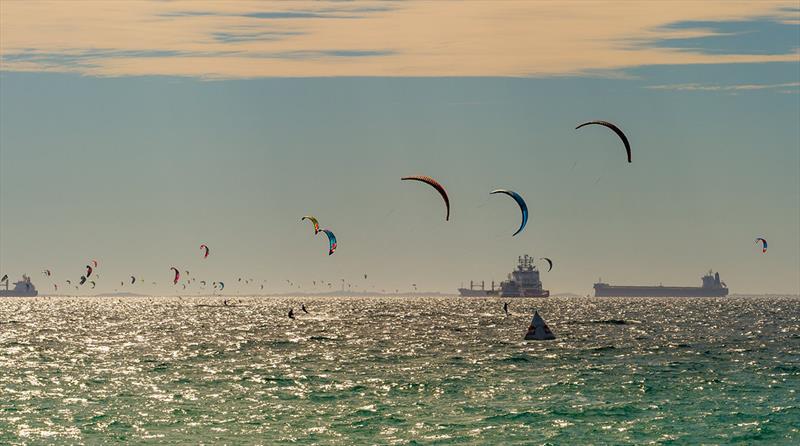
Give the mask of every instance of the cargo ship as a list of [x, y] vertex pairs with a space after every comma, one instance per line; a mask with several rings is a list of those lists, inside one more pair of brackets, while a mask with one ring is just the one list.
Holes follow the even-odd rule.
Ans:
[[9, 281], [7, 277], [5, 277], [4, 286], [5, 284], [5, 289], [0, 289], [0, 297], [30, 297], [37, 296], [38, 293], [29, 276], [23, 275], [23, 280], [16, 282], [14, 289], [9, 290]]
[[489, 290], [485, 289], [485, 285], [484, 281], [480, 281], [480, 288], [478, 288], [476, 283], [470, 280], [470, 288], [459, 288], [458, 290], [461, 296], [470, 297], [493, 296], [497, 296], [499, 293], [499, 289], [495, 289], [495, 283], [493, 280], [491, 283], [491, 287]]
[[600, 281], [594, 284], [595, 296], [602, 297], [719, 297], [728, 295], [728, 289], [725, 283], [720, 280], [719, 272], [715, 273], [709, 271], [706, 275], [702, 277], [702, 286], [698, 287], [665, 286], [661, 285], [655, 286], [616, 286]]
[[534, 258], [527, 255], [518, 258], [518, 264], [517, 269], [511, 272], [508, 276], [507, 280], [501, 282], [498, 289], [495, 288], [495, 282], [491, 282], [491, 289], [485, 289], [485, 284], [482, 280], [480, 289], [475, 288], [475, 282], [471, 281], [469, 289], [465, 288], [459, 288], [460, 295], [466, 297], [485, 297], [489, 296], [510, 297], [549, 297], [549, 290], [544, 290], [540, 279], [540, 275], [538, 270], [534, 264]]

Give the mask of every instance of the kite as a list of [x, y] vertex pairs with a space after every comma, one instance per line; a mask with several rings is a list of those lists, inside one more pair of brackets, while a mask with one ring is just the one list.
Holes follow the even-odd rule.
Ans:
[[514, 236], [521, 232], [525, 227], [527, 223], [528, 217], [528, 208], [525, 202], [521, 196], [517, 193], [513, 191], [502, 189], [491, 191], [490, 194], [495, 194], [500, 193], [505, 194], [511, 197], [516, 201], [520, 208], [522, 216], [521, 224], [518, 230], [511, 236]]
[[621, 129], [614, 124], [606, 121], [601, 121], [590, 121], [579, 125], [575, 128], [576, 130], [588, 125], [599, 125], [604, 126], [614, 131], [617, 135], [622, 141], [626, 149], [628, 162], [631, 163], [631, 147], [628, 139]]
[[763, 238], [758, 238], [754, 241], [757, 245], [760, 240], [762, 243], [762, 253], [766, 253], [767, 251], [768, 246], [767, 241]]
[[408, 180], [419, 181], [429, 185], [438, 191], [445, 203], [446, 207], [446, 221], [449, 221], [450, 209], [450, 204], [448, 196], [445, 190], [441, 184], [432, 178], [427, 176], [409, 176], [405, 177], [402, 177], [401, 180]]
[[313, 216], [307, 215], [309, 216], [302, 216], [301, 221], [305, 220], [309, 220], [313, 225], [314, 229], [314, 233], [315, 235], [320, 231], [319, 226], [318, 220]]
[[337, 241], [336, 237], [333, 233], [333, 232], [327, 229], [323, 229], [320, 231], [324, 233], [327, 235], [329, 242], [329, 255], [333, 254], [337, 247]]

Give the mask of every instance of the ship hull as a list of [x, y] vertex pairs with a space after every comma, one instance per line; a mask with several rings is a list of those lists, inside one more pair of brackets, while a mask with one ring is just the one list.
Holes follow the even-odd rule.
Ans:
[[489, 297], [498, 295], [498, 290], [491, 291], [493, 290], [480, 290], [472, 289], [460, 288], [458, 289], [460, 296], [465, 297]]
[[527, 290], [523, 292], [517, 292], [501, 293], [500, 296], [503, 297], [519, 298], [526, 297], [540, 298], [549, 297], [549, 290]]
[[596, 297], [722, 297], [728, 294], [728, 288], [681, 287], [659, 286], [616, 286], [596, 284], [594, 288]]
[[19, 292], [11, 290], [0, 290], [0, 297], [34, 297], [38, 295], [38, 291], [28, 292]]

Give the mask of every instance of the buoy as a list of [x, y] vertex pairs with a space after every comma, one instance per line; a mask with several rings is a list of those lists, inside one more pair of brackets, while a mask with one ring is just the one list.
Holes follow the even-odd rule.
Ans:
[[527, 340], [554, 340], [555, 336], [536, 310], [524, 339]]

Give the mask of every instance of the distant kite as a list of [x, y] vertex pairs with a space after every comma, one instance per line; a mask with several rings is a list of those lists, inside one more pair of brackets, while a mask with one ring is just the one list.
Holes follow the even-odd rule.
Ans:
[[175, 267], [171, 267], [170, 269], [175, 272], [174, 273], [173, 284], [177, 284], [180, 279], [180, 271]]
[[756, 245], [757, 243], [758, 245], [759, 241], [762, 242], [762, 253], [766, 253], [767, 251], [768, 246], [767, 241], [763, 238], [757, 238], [755, 241]]
[[210, 251], [207, 245], [203, 244], [201, 244], [200, 247], [200, 249], [204, 251], [203, 257], [206, 258], [209, 256]]
[[590, 121], [579, 125], [575, 128], [576, 130], [588, 125], [599, 125], [604, 126], [614, 131], [624, 144], [627, 154], [627, 158], [629, 163], [633, 162], [632, 161], [631, 147], [628, 139], [621, 129], [614, 124], [606, 121], [599, 121]]
[[521, 232], [525, 228], [528, 218], [528, 208], [525, 202], [521, 196], [517, 193], [513, 191], [500, 189], [490, 192], [490, 194], [495, 194], [500, 193], [505, 194], [513, 198], [517, 203], [520, 208], [522, 216], [521, 224], [518, 230], [511, 236], [514, 236]]
[[329, 255], [333, 254], [337, 247], [337, 241], [336, 237], [333, 233], [333, 232], [327, 229], [323, 229], [319, 232], [322, 232], [326, 234], [328, 238], [329, 244]]
[[302, 216], [301, 221], [305, 220], [309, 220], [312, 223], [314, 230], [315, 235], [320, 231], [319, 226], [318, 220], [313, 216], [308, 215], [306, 216]]
[[549, 266], [548, 272], [552, 270], [553, 266], [553, 263], [551, 259], [547, 258], [540, 258], [543, 260], [547, 261]]
[[418, 176], [412, 176], [402, 177], [401, 180], [409, 180], [418, 181], [429, 185], [432, 187], [440, 194], [444, 201], [446, 206], [446, 221], [449, 221], [450, 209], [450, 203], [449, 198], [443, 186], [438, 182], [432, 178], [428, 176]]

